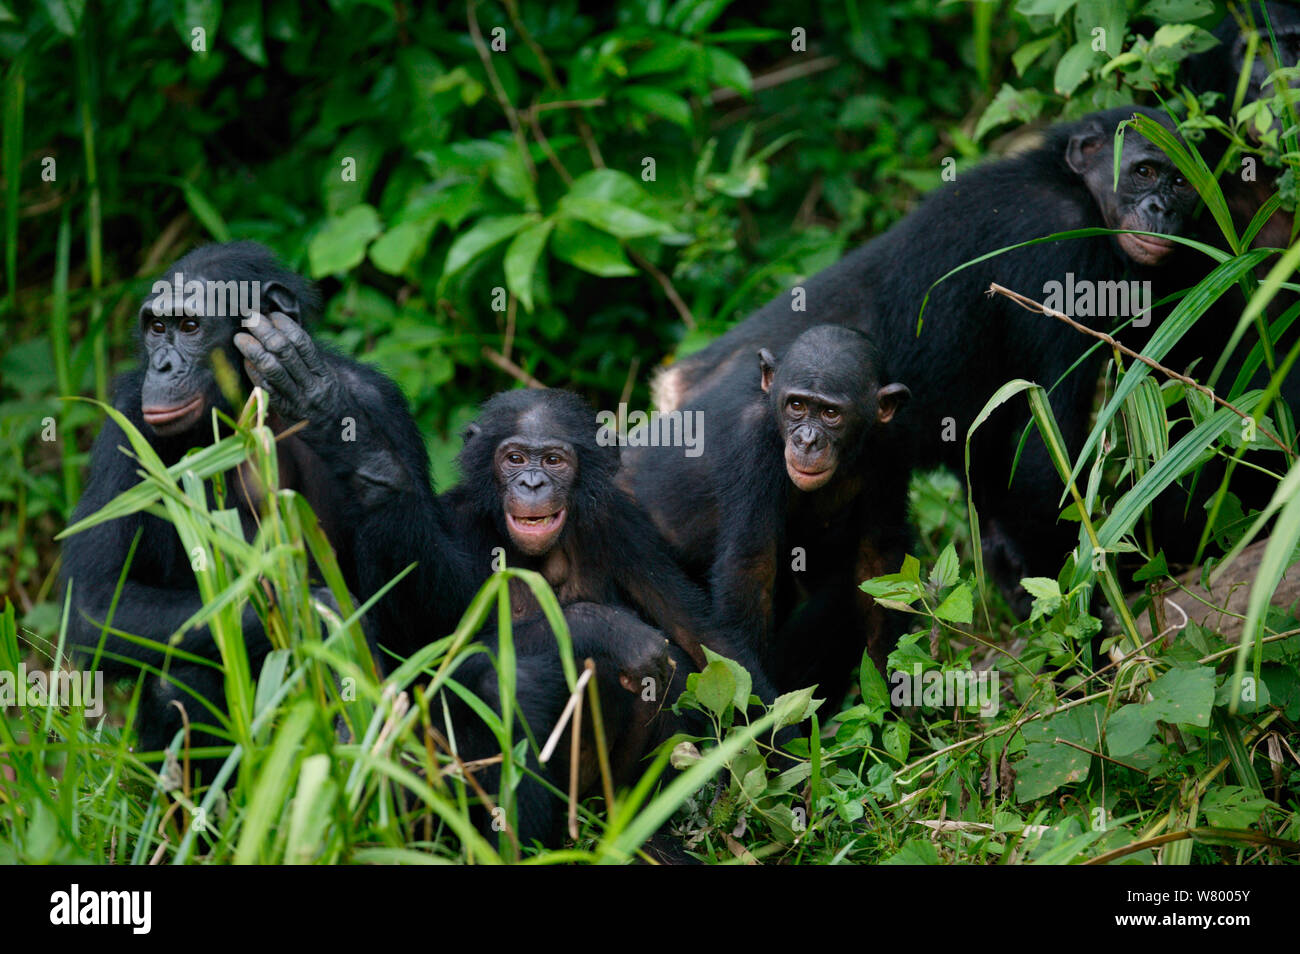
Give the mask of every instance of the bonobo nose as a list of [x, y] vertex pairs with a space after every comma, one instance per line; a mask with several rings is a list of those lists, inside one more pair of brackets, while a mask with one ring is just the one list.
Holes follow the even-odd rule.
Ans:
[[154, 352], [151, 364], [153, 370], [160, 372], [167, 372], [172, 370], [176, 365], [174, 349], [164, 346]]
[[805, 452], [810, 451], [818, 447], [821, 442], [821, 436], [814, 428], [804, 427], [798, 428], [792, 436], [792, 440], [798, 449]]
[[520, 475], [519, 482], [524, 488], [535, 492], [546, 484], [546, 477], [539, 471], [533, 470], [529, 470]]

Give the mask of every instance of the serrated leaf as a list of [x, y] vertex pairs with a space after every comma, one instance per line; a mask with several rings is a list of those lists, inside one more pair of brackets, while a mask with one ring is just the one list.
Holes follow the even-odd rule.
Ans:
[[969, 585], [963, 583], [953, 590], [934, 611], [934, 615], [940, 619], [950, 622], [969, 623], [973, 620], [973, 602], [972, 595]]

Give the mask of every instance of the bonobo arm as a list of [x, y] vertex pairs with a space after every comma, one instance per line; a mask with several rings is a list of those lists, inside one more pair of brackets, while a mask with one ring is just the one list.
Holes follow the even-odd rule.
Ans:
[[750, 672], [754, 692], [768, 704], [775, 698], [775, 692], [744, 629], [738, 629], [711, 619], [708, 598], [689, 578], [673, 557], [668, 546], [647, 514], [629, 498], [620, 494], [617, 517], [610, 525], [621, 529], [622, 541], [611, 541], [607, 551], [621, 564], [610, 569], [627, 600], [689, 654], [699, 668], [703, 669], [707, 661], [699, 645], [736, 661]]
[[[301, 436], [326, 463], [357, 492], [363, 508], [382, 505], [394, 495], [410, 491], [417, 481], [386, 434], [395, 422], [385, 419], [382, 399], [351, 363], [319, 349], [301, 326], [284, 314], [273, 313], [269, 317], [255, 314], [244, 323], [248, 333], [237, 333], [233, 341], [246, 358], [245, 367], [253, 383], [266, 391], [275, 411], [290, 423], [307, 422]], [[342, 436], [349, 420], [354, 425], [345, 441]]]
[[[234, 336], [253, 383], [266, 389], [276, 413], [288, 420], [309, 422], [300, 435], [355, 495], [357, 510], [350, 524], [358, 584], [357, 598], [366, 600], [413, 562], [415, 567], [372, 611], [382, 645], [404, 655], [450, 633], [476, 590], [466, 554], [452, 535], [447, 514], [433, 493], [426, 450], [400, 390], [384, 376], [317, 347], [305, 330], [281, 313], [249, 322], [250, 333]], [[356, 423], [347, 441], [342, 437], [346, 417]]]

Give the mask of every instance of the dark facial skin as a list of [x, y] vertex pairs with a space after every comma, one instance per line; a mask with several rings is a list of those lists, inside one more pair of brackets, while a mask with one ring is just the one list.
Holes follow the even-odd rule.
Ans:
[[853, 454], [872, 425], [888, 423], [911, 392], [904, 384], [894, 383], [876, 388], [873, 361], [860, 334], [841, 327], [823, 326], [809, 330], [797, 339], [779, 366], [771, 351], [759, 349], [761, 387], [767, 395], [784, 443], [784, 459], [789, 478], [800, 491], [811, 492], [828, 485], [845, 459]]
[[[1195, 191], [1171, 161], [1156, 146], [1130, 129], [1126, 131], [1117, 190], [1113, 178], [1113, 130], [1104, 130], [1098, 125], [1095, 129], [1080, 133], [1070, 139], [1065, 160], [1083, 179], [1096, 200], [1108, 228], [1179, 234], [1198, 201]], [[1129, 233], [1115, 237], [1121, 251], [1137, 264], [1149, 266], [1162, 264], [1177, 245], [1168, 239]]]
[[221, 400], [209, 354], [222, 349], [233, 368], [237, 356], [231, 341], [232, 319], [222, 317], [208, 319], [198, 310], [186, 310], [183, 301], [174, 301], [169, 293], [146, 300], [139, 312], [140, 331], [147, 358], [147, 367], [141, 390], [142, 413], [146, 422], [158, 436], [172, 436], [183, 433], [201, 422], [207, 409]]
[[557, 545], [564, 528], [570, 491], [578, 472], [577, 453], [571, 445], [539, 431], [525, 419], [520, 433], [505, 439], [498, 445], [494, 457], [494, 474], [501, 494], [507, 528], [513, 543], [528, 556], [540, 556]]

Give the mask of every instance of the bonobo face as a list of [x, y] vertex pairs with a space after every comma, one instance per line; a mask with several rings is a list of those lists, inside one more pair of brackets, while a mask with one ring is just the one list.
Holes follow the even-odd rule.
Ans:
[[818, 326], [800, 335], [779, 364], [768, 349], [759, 350], [762, 389], [769, 394], [771, 407], [784, 443], [784, 461], [789, 478], [800, 491], [813, 492], [827, 485], [844, 465], [853, 463], [866, 437], [876, 425], [888, 423], [910, 392], [903, 384], [876, 385], [876, 360], [868, 339], [860, 333], [840, 326]]
[[231, 340], [234, 324], [230, 318], [205, 316], [196, 296], [188, 302], [169, 291], [147, 298], [139, 312], [139, 329], [147, 361], [141, 392], [141, 403], [144, 420], [157, 435], [166, 436], [181, 434], [198, 424], [209, 406], [220, 399], [209, 353], [225, 347], [232, 367], [237, 367], [233, 359]]
[[[1197, 203], [1197, 194], [1171, 161], [1153, 144], [1130, 128], [1126, 132], [1117, 188], [1113, 183], [1113, 138], [1115, 130], [1098, 121], [1070, 138], [1066, 161], [1084, 180], [1097, 203], [1108, 228], [1131, 229], [1179, 235]], [[1167, 239], [1129, 233], [1115, 236], [1119, 249], [1135, 263], [1148, 266], [1163, 264], [1177, 244]], [[1168, 125], [1168, 121], [1145, 110], [1140, 111]]]
[[498, 445], [494, 457], [494, 472], [502, 500], [507, 528], [513, 544], [528, 556], [541, 556], [557, 545], [564, 527], [570, 493], [578, 472], [577, 453], [571, 444], [525, 427], [519, 433], [504, 440]]

